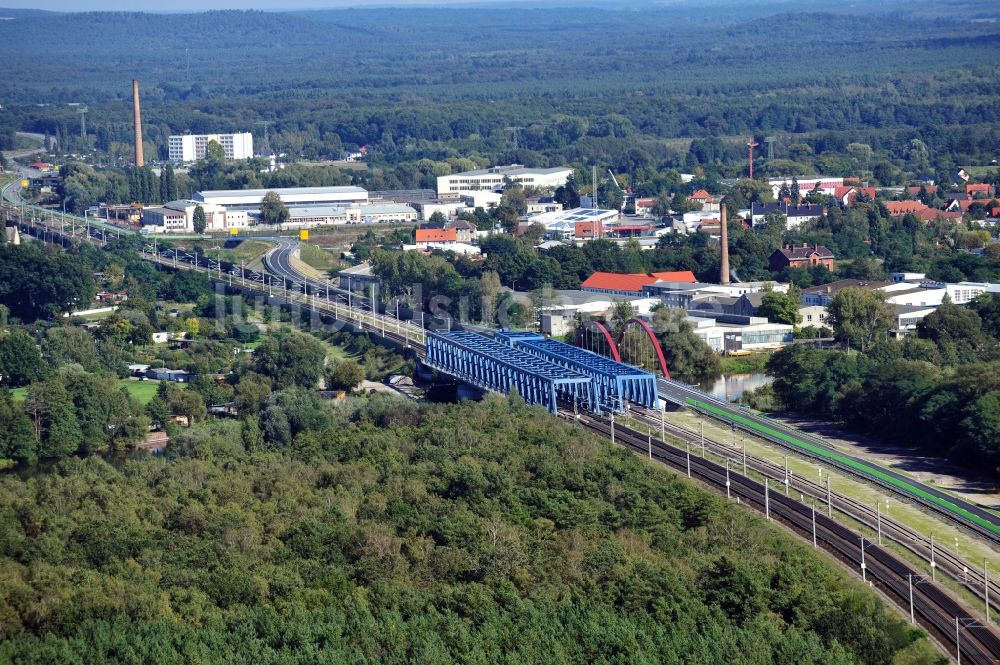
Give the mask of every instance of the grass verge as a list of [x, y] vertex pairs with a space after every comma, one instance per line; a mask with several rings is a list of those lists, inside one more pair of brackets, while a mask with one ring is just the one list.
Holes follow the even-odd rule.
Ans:
[[[132, 379], [119, 379], [118, 385], [126, 389], [130, 395], [143, 405], [148, 404], [156, 394], [159, 383], [158, 381], [144, 381]], [[15, 388], [11, 391], [13, 399], [20, 402], [26, 400], [28, 387]]]
[[747, 374], [764, 372], [766, 364], [773, 354], [770, 352], [756, 353], [746, 356], [722, 356], [722, 372], [727, 375], [736, 374]]
[[329, 251], [312, 244], [304, 242], [300, 244], [300, 258], [303, 263], [313, 268], [324, 272], [334, 269], [338, 269], [343, 267], [342, 263], [334, 252]]

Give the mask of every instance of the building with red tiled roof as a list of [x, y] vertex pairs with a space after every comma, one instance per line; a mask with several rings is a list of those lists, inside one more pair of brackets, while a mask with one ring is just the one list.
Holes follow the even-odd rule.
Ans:
[[939, 185], [921, 185], [919, 186], [908, 186], [906, 189], [909, 194], [913, 196], [918, 196], [922, 188], [927, 194], [932, 195], [938, 193], [939, 189]]
[[961, 220], [962, 212], [954, 211], [944, 211], [929, 207], [914, 213], [916, 217], [922, 221], [928, 222], [938, 220], [944, 220], [957, 221]]
[[769, 262], [769, 269], [777, 273], [787, 267], [801, 267], [810, 268], [822, 265], [832, 272], [835, 268], [835, 258], [833, 253], [829, 248], [816, 244], [804, 243], [800, 246], [787, 245], [777, 250], [771, 255]]
[[417, 243], [440, 242], [457, 242], [457, 229], [453, 227], [445, 229], [435, 228], [429, 228], [423, 229], [419, 228], [415, 230], [415, 240]]
[[855, 202], [859, 194], [863, 194], [869, 199], [874, 199], [876, 195], [875, 187], [845, 186], [839, 186], [834, 189], [834, 197], [843, 205], [850, 205]]
[[980, 183], [976, 184], [967, 182], [965, 186], [967, 194], [974, 197], [978, 195], [979, 196], [987, 198], [994, 196], [995, 193], [994, 186], [988, 183]]
[[631, 274], [626, 274], [602, 272], [595, 272], [581, 284], [581, 289], [586, 291], [628, 296], [642, 294], [644, 286], [660, 281], [696, 283], [697, 279], [691, 271], [672, 271], [668, 272], [662, 272]]
[[718, 210], [719, 202], [709, 193], [703, 189], [699, 189], [692, 193], [688, 198], [690, 200], [701, 204], [703, 210]]
[[910, 213], [917, 213], [929, 207], [920, 201], [887, 201], [885, 206], [890, 216], [901, 216]]

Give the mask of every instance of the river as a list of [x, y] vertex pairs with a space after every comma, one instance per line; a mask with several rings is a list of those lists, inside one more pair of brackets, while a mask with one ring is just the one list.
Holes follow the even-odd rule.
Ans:
[[734, 403], [745, 392], [754, 390], [773, 381], [772, 377], [764, 373], [747, 373], [740, 374], [723, 375], [717, 379], [699, 384], [701, 389], [718, 399]]

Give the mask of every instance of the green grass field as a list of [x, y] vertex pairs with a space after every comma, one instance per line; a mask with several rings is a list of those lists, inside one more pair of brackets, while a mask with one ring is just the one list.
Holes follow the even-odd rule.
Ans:
[[325, 271], [342, 268], [343, 264], [335, 253], [308, 243], [301, 243], [300, 248], [300, 257], [302, 261], [311, 267], [318, 270]]
[[274, 247], [274, 244], [270, 242], [257, 240], [244, 240], [238, 244], [235, 248], [222, 251], [223, 259], [235, 264], [241, 261], [248, 263], [259, 258], [270, 249]]
[[[120, 379], [118, 383], [128, 391], [131, 396], [144, 405], [148, 404], [156, 394], [159, 382], [155, 381], [144, 381], [129, 379]], [[25, 401], [27, 394], [27, 387], [18, 388], [11, 390], [14, 401]]]

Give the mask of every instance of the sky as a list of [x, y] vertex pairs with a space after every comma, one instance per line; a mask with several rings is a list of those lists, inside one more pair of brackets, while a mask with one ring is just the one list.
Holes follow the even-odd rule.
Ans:
[[[311, 9], [367, 5], [446, 4], [449, 0], [0, 0], [0, 7], [9, 8], [25, 8], [55, 11], [169, 11], [173, 12], [196, 11], [204, 11], [216, 9], [263, 9], [268, 10]], [[461, 0], [464, 4], [468, 4], [469, 0]]]

